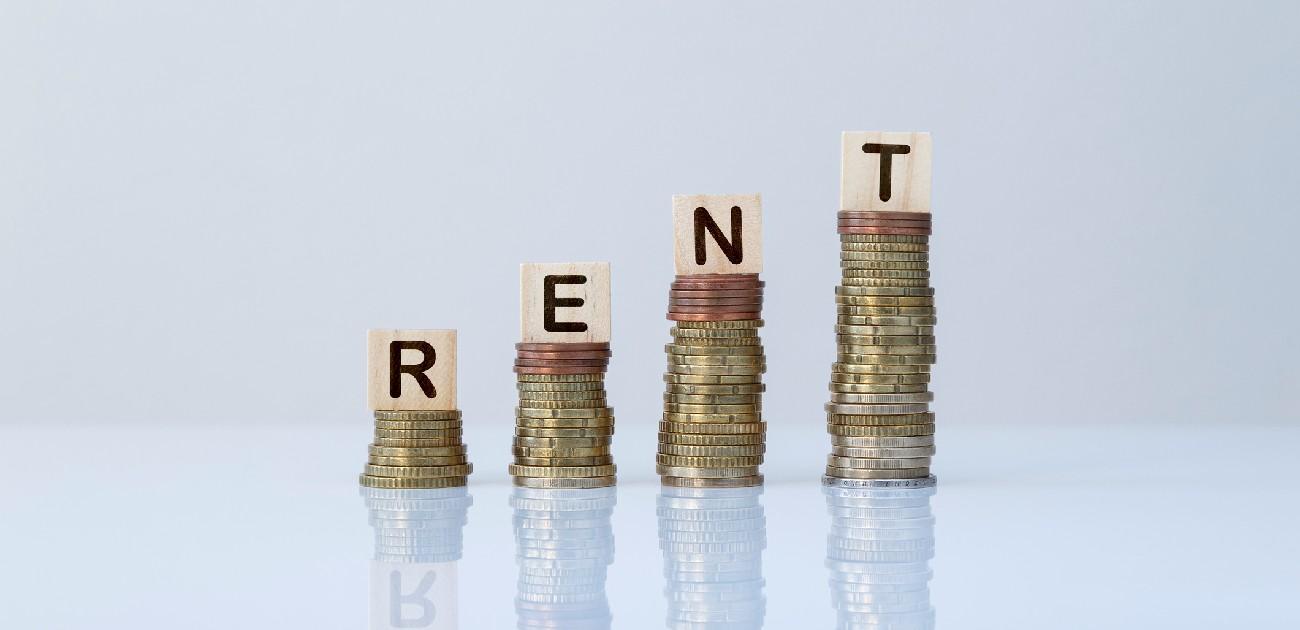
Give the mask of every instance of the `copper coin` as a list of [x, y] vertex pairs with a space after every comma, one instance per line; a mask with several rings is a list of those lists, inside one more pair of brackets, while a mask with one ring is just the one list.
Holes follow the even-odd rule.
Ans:
[[670, 312], [666, 315], [668, 320], [677, 321], [692, 321], [694, 322], [717, 321], [756, 320], [761, 319], [761, 312], [726, 312], [692, 313]]
[[838, 219], [838, 225], [842, 226], [865, 227], [893, 227], [916, 228], [926, 228], [931, 227], [931, 223], [927, 221], [893, 220], [853, 219]]
[[515, 365], [513, 371], [517, 374], [544, 375], [565, 375], [588, 374], [600, 374], [605, 372], [604, 366], [596, 367], [561, 367], [521, 366]]
[[926, 236], [931, 235], [932, 229], [903, 228], [891, 227], [860, 227], [840, 226], [837, 230], [839, 234], [887, 235], [909, 235]]
[[610, 346], [609, 342], [574, 342], [570, 343], [519, 343], [515, 344], [517, 350], [547, 352], [585, 351], [596, 350], [608, 350]]
[[609, 358], [613, 354], [608, 350], [599, 350], [575, 352], [544, 352], [519, 350], [517, 353], [518, 358], [553, 360], [586, 359], [590, 359]]
[[763, 293], [762, 289], [690, 289], [686, 290], [680, 289], [670, 289], [670, 297], [691, 298], [731, 298], [754, 297], [761, 297]]
[[515, 366], [554, 366], [558, 367], [599, 366], [607, 366], [609, 362], [607, 358], [561, 360], [543, 359], [517, 358], [515, 362]]
[[929, 213], [917, 212], [877, 211], [842, 210], [837, 214], [841, 218], [876, 219], [923, 220], [930, 220], [931, 215]]
[[669, 305], [690, 306], [720, 306], [743, 305], [761, 305], [763, 301], [761, 297], [727, 298], [715, 298], [711, 299], [697, 298], [683, 298], [671, 297], [669, 301]]
[[761, 304], [712, 305], [688, 305], [670, 304], [668, 311], [680, 313], [699, 313], [722, 312], [748, 312], [761, 311]]

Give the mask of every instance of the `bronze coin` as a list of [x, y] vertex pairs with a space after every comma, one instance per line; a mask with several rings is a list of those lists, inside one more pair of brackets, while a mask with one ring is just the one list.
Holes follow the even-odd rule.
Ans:
[[682, 298], [670, 297], [669, 305], [692, 306], [706, 306], [753, 305], [761, 305], [764, 300], [760, 297], [730, 298]]
[[515, 366], [526, 367], [544, 367], [548, 366], [561, 367], [602, 366], [607, 366], [609, 362], [607, 358], [555, 360], [553, 359], [539, 359], [517, 358], [515, 362]]
[[856, 227], [840, 226], [837, 230], [839, 234], [889, 235], [907, 235], [928, 236], [933, 232], [929, 229], [904, 228], [886, 227]]
[[554, 360], [555, 359], [563, 360], [576, 359], [593, 359], [608, 358], [613, 354], [608, 350], [579, 351], [571, 352], [550, 352], [528, 351], [517, 351], [517, 358]]
[[761, 310], [761, 304], [718, 305], [711, 305], [707, 306], [699, 305], [684, 305], [670, 304], [668, 311], [675, 313], [720, 313], [743, 312], [753, 312]]
[[696, 322], [717, 321], [757, 320], [761, 318], [761, 312], [721, 312], [699, 313], [670, 312], [666, 315], [668, 320], [677, 321], [694, 321]]
[[752, 297], [761, 297], [763, 293], [762, 289], [692, 289], [688, 290], [676, 289], [670, 289], [670, 297], [693, 298], [729, 298]]
[[521, 343], [515, 344], [517, 350], [527, 351], [550, 352], [605, 350], [610, 348], [609, 342], [583, 342], [561, 343]]
[[928, 228], [932, 226], [931, 222], [927, 221], [891, 220], [859, 219], [839, 219], [837, 222], [839, 226], [850, 227], [891, 227], [914, 228]]
[[605, 366], [591, 367], [593, 366], [523, 366], [515, 365], [513, 371], [517, 374], [552, 375], [601, 374], [605, 372]]
[[879, 219], [920, 220], [929, 220], [931, 216], [929, 213], [917, 212], [877, 211], [847, 210], [841, 210], [838, 214], [839, 218]]

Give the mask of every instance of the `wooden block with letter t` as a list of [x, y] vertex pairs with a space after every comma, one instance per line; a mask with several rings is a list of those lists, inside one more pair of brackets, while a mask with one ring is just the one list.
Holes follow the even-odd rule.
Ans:
[[762, 272], [762, 219], [761, 200], [758, 194], [742, 195], [674, 195], [673, 200], [675, 266], [677, 275], [708, 274], [756, 274]]
[[842, 136], [842, 157], [840, 210], [887, 212], [907, 212], [930, 213], [932, 155], [930, 134], [923, 132], [844, 132]]
[[609, 262], [584, 262], [580, 263], [525, 263], [520, 266], [521, 323], [521, 340], [525, 343], [576, 343], [609, 342], [611, 334], [611, 287]]
[[455, 410], [457, 402], [456, 374], [457, 340], [455, 330], [407, 330], [377, 329], [368, 331], [367, 337], [368, 355], [368, 399], [371, 410]]

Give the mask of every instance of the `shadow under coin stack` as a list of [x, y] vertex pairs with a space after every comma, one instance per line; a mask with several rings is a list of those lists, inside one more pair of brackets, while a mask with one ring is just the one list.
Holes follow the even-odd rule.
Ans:
[[668, 319], [676, 322], [671, 330], [672, 342], [666, 346], [667, 360], [666, 387], [663, 420], [660, 425], [657, 471], [664, 485], [679, 487], [738, 487], [758, 485], [764, 481], [759, 471], [763, 459], [766, 424], [762, 421], [761, 410], [765, 359], [758, 328], [762, 326], [761, 313], [764, 283], [754, 274], [677, 275], [670, 290]]
[[934, 518], [931, 513], [930, 498], [935, 492], [934, 479], [865, 482], [859, 487], [824, 487], [831, 524], [827, 545], [827, 566], [829, 570], [832, 603], [837, 615], [837, 628], [848, 629], [893, 628], [900, 630], [929, 630], [935, 627], [935, 612], [930, 602], [929, 583], [933, 574], [928, 562], [934, 557]]
[[842, 281], [836, 289], [837, 317], [837, 353], [830, 382], [831, 402], [826, 405], [832, 449], [826, 470], [828, 484], [840, 479], [904, 479], [928, 477], [934, 449], [934, 414], [928, 410], [934, 394], [928, 390], [931, 366], [935, 361], [935, 315], [933, 289], [929, 287], [928, 240], [931, 229], [930, 213], [840, 211], [838, 225], [841, 243]]
[[657, 509], [660, 545], [664, 558], [665, 590], [668, 606], [667, 627], [671, 629], [738, 628], [761, 628], [765, 614], [765, 605], [762, 554], [766, 544], [765, 515], [759, 500], [763, 488], [685, 488], [663, 487], [658, 498]]
[[374, 442], [369, 446], [369, 460], [360, 479], [361, 486], [376, 488], [403, 489], [432, 489], [465, 486], [473, 468], [468, 459], [463, 439], [461, 410], [374, 410], [375, 426]]
[[613, 409], [607, 405], [604, 377], [611, 354], [609, 342], [574, 343], [518, 343], [515, 367], [519, 396], [514, 444], [514, 463], [508, 467], [515, 485], [532, 488], [595, 488], [615, 485], [615, 468], [610, 450], [614, 424]]
[[510, 498], [513, 514], [517, 560], [519, 567], [516, 601], [517, 627], [523, 630], [537, 628], [567, 628], [587, 630], [609, 630], [613, 621], [605, 590], [607, 571], [614, 558], [614, 542], [611, 518], [616, 499], [615, 488], [549, 490], [517, 487]]

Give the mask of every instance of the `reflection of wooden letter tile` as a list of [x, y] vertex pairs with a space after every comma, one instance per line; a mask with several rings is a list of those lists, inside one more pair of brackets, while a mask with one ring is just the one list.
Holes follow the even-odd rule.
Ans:
[[843, 132], [840, 210], [879, 211], [930, 212], [932, 154], [930, 134], [925, 132]]
[[676, 273], [680, 275], [699, 274], [753, 274], [762, 272], [762, 213], [760, 195], [674, 195], [673, 200], [674, 234], [674, 249]]
[[368, 331], [368, 400], [372, 410], [456, 410], [456, 330], [400, 330], [378, 329]]
[[611, 287], [609, 262], [586, 262], [582, 263], [522, 263], [520, 271], [521, 319], [521, 338], [524, 343], [610, 342]]

